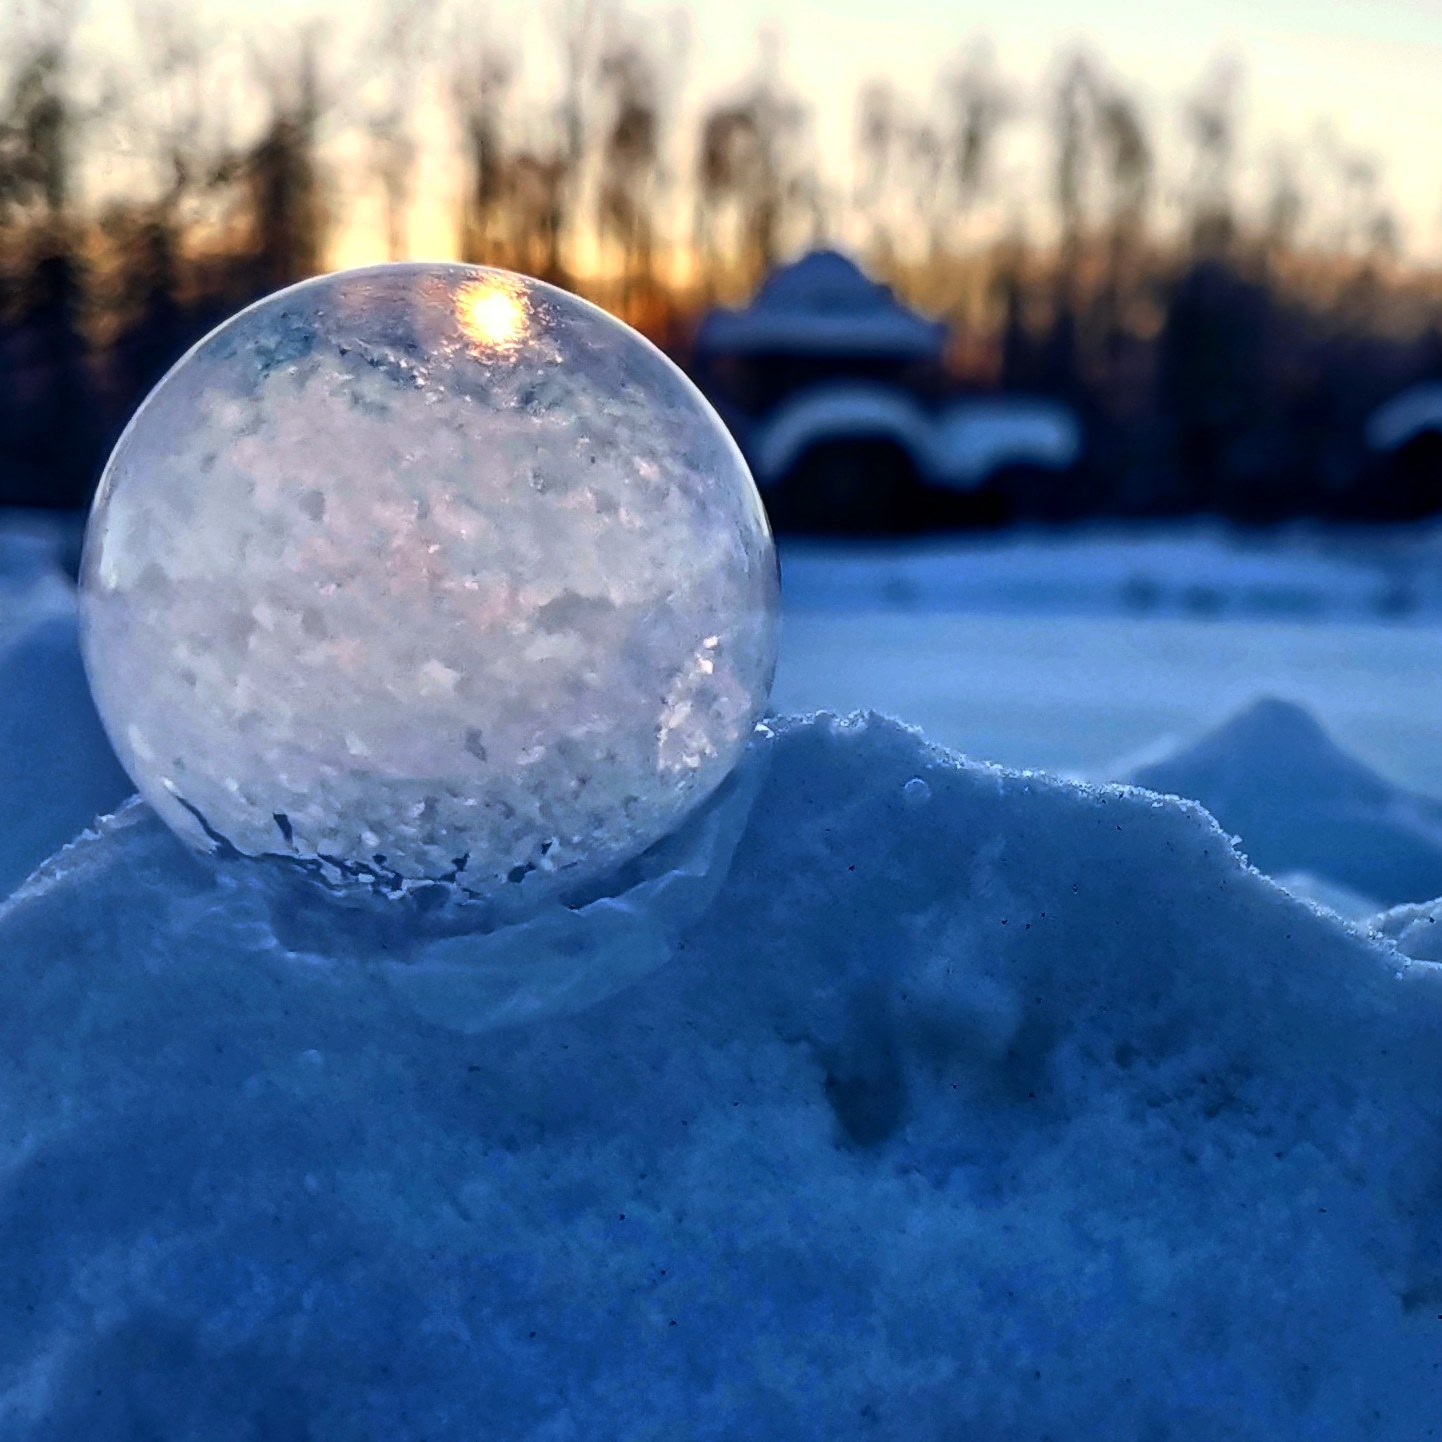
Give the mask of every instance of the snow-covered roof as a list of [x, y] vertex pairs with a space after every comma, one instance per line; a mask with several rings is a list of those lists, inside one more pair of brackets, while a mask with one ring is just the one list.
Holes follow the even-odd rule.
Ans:
[[1442, 382], [1426, 382], [1408, 388], [1374, 411], [1368, 422], [1366, 432], [1368, 444], [1376, 451], [1389, 451], [1398, 448], [1425, 431], [1432, 430], [1442, 433]]
[[852, 260], [832, 250], [817, 250], [771, 272], [750, 304], [740, 309], [715, 309], [703, 321], [695, 341], [698, 351], [739, 354], [757, 353], [883, 356], [904, 359], [939, 359], [947, 343], [947, 325], [924, 317], [898, 302], [888, 287], [868, 277]]
[[881, 437], [895, 442], [912, 455], [921, 471], [932, 469], [932, 421], [907, 392], [895, 387], [862, 383], [839, 383], [811, 388], [781, 406], [753, 431], [750, 448], [752, 465], [763, 485], [781, 478], [809, 447], [823, 441], [862, 437]]
[[922, 477], [933, 484], [951, 488], [973, 488], [1001, 468], [1019, 463], [1061, 470], [1077, 461], [1081, 447], [1080, 427], [1072, 411], [1057, 403], [1020, 396], [960, 401], [933, 415], [902, 389], [877, 383], [839, 382], [810, 388], [779, 407], [752, 431], [747, 442], [748, 457], [762, 486], [776, 483], [810, 446], [826, 441], [865, 437], [892, 440], [911, 455]]
[[1038, 398], [1004, 397], [968, 400], [950, 408], [938, 419], [934, 439], [937, 480], [965, 489], [976, 485], [998, 470], [1011, 465], [1028, 465], [1060, 470], [1074, 464], [1081, 453], [1081, 429], [1074, 413], [1062, 404]]

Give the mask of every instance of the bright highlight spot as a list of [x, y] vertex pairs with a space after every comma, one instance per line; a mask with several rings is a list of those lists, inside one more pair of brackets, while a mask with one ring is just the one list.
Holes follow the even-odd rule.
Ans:
[[502, 279], [489, 279], [463, 286], [457, 297], [457, 313], [461, 329], [471, 341], [484, 348], [502, 350], [512, 348], [527, 332], [529, 317], [524, 292]]

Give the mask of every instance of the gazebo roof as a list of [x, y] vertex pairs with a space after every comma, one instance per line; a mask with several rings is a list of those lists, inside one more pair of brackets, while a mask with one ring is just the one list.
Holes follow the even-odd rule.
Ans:
[[1431, 381], [1413, 385], [1376, 409], [1367, 423], [1367, 441], [1374, 450], [1384, 452], [1396, 450], [1427, 430], [1442, 433], [1442, 382]]
[[868, 277], [852, 260], [834, 251], [818, 249], [770, 273], [749, 305], [739, 309], [716, 308], [702, 322], [696, 341], [697, 350], [713, 354], [767, 354], [883, 357], [907, 360], [940, 360], [947, 342], [947, 325], [924, 317], [896, 300], [890, 288]]

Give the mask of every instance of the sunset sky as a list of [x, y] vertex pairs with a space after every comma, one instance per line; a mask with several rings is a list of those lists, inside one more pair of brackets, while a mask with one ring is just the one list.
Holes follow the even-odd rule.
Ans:
[[[1011, 0], [986, 6], [948, 0], [700, 0], [690, 7], [700, 70], [723, 76], [741, 71], [753, 53], [757, 27], [773, 24], [784, 37], [788, 74], [816, 101], [819, 127], [829, 147], [845, 148], [853, 129], [852, 95], [865, 78], [877, 75], [925, 88], [939, 60], [981, 35], [993, 42], [1000, 71], [1035, 91], [1044, 83], [1059, 50], [1079, 42], [1103, 60], [1146, 104], [1163, 137], [1177, 130], [1182, 101], [1218, 57], [1233, 55], [1242, 63], [1245, 148], [1259, 153], [1276, 141], [1301, 146], [1312, 136], [1319, 118], [1329, 117], [1348, 144], [1379, 159], [1414, 249], [1433, 255], [1442, 247], [1442, 0], [1087, 0]], [[665, 10], [656, 0], [637, 0], [636, 9]]]
[[[679, 108], [694, 109], [740, 83], [756, 64], [760, 31], [778, 36], [785, 79], [813, 106], [815, 139], [827, 170], [844, 186], [855, 123], [855, 93], [869, 78], [882, 77], [925, 102], [939, 68], [981, 37], [992, 43], [998, 70], [1035, 104], [1062, 50], [1080, 43], [1141, 101], [1159, 148], [1176, 173], [1184, 101], [1221, 56], [1237, 59], [1242, 70], [1242, 148], [1253, 168], [1241, 183], [1259, 185], [1263, 162], [1284, 154], [1299, 167], [1314, 164], [1319, 121], [1329, 120], [1349, 151], [1375, 158], [1402, 225], [1404, 246], [1415, 259], [1442, 258], [1442, 0], [1093, 0], [1013, 0], [986, 6], [939, 0], [631, 0], [624, 6], [649, 28], [680, 10], [691, 34]], [[263, 43], [266, 34], [308, 15], [324, 17], [340, 44], [365, 26], [366, 5], [319, 0], [195, 0], [190, 9], [226, 41]], [[529, 82], [543, 93], [554, 34], [550, 0], [490, 0], [470, 8], [492, 34], [522, 41]], [[453, 180], [440, 157], [432, 157], [412, 230], [412, 247], [421, 252], [442, 248], [454, 213]], [[89, 0], [82, 34], [86, 55], [121, 53], [138, 42], [128, 0]], [[1025, 125], [1007, 142], [999, 189], [1035, 190], [1043, 155], [1040, 129], [1028, 139]], [[363, 202], [338, 240], [344, 258], [356, 259], [375, 246]], [[40, 10], [54, 0], [20, 0], [20, 6]]]

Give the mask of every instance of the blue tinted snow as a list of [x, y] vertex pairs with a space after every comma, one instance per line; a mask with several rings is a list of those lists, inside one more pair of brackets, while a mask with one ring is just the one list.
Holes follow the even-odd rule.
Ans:
[[345, 1442], [349, 1439], [797, 1439], [1423, 1439], [1442, 1417], [1442, 969], [1407, 959], [1297, 902], [1245, 867], [1201, 808], [1129, 789], [1088, 788], [961, 762], [891, 722], [821, 719], [780, 725], [757, 800], [713, 901], [675, 936], [670, 960], [587, 1010], [469, 1035], [404, 1003], [366, 947], [292, 949], [254, 906], [134, 804], [51, 860], [0, 913], [0, 1435], [21, 1442]]

